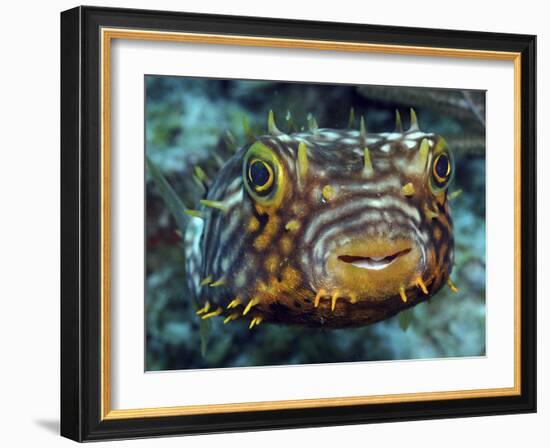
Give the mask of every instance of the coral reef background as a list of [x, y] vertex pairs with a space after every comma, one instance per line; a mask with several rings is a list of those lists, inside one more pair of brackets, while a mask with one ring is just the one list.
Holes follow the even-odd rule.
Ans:
[[287, 112], [291, 111], [296, 127], [307, 127], [307, 115], [313, 113], [320, 127], [347, 128], [350, 108], [354, 107], [355, 117], [364, 116], [367, 128], [370, 132], [390, 132], [395, 126], [395, 108], [399, 109], [406, 127], [409, 107], [416, 109], [421, 129], [443, 135], [455, 153], [456, 173], [450, 191], [462, 189], [463, 193], [452, 203], [456, 251], [452, 278], [460, 289], [456, 294], [445, 288], [428, 301], [383, 322], [355, 329], [330, 330], [263, 324], [250, 331], [246, 322], [236, 321], [223, 326], [222, 319], [208, 319], [208, 337], [201, 333], [193, 302], [188, 297], [185, 284], [184, 254], [176, 225], [152, 179], [146, 175], [146, 339], [145, 344], [146, 370], [163, 370], [338, 362], [479, 356], [485, 353], [485, 93], [480, 91], [378, 86], [358, 86], [266, 81], [207, 79], [161, 76], [146, 76], [145, 151], [188, 206], [195, 196], [187, 181], [197, 164], [211, 176], [229, 155], [234, 141], [244, 145], [243, 116], [247, 118], [256, 135], [265, 134], [268, 110], [273, 109], [279, 128], [287, 129]]

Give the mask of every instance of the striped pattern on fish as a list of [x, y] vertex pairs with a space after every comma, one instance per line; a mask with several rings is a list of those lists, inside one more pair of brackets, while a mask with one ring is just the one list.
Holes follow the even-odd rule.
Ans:
[[227, 162], [208, 187], [208, 194], [193, 214], [185, 236], [188, 284], [201, 308], [197, 312], [203, 319], [221, 315], [225, 322], [245, 318], [252, 327], [262, 322], [339, 328], [369, 324], [392, 316], [431, 297], [446, 283], [456, 291], [449, 277], [453, 266], [453, 230], [447, 191], [455, 170], [452, 154], [443, 137], [419, 130], [415, 113], [411, 109], [411, 128], [402, 131], [399, 116], [395, 132], [374, 134], [366, 132], [363, 120], [359, 130], [317, 128], [315, 123], [309, 131], [286, 134], [277, 129], [271, 113], [268, 122], [268, 133], [240, 148]]

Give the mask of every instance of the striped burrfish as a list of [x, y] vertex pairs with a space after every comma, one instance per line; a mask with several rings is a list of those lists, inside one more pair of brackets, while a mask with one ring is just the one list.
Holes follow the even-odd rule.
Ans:
[[415, 111], [411, 110], [411, 127], [404, 132], [398, 111], [394, 132], [368, 133], [361, 117], [358, 129], [319, 128], [311, 116], [308, 130], [283, 133], [277, 128], [271, 111], [268, 118], [268, 133], [257, 137], [249, 134], [249, 141], [235, 152], [206, 186], [208, 192], [195, 208], [186, 211], [189, 217], [184, 237], [188, 286], [197, 305], [197, 313], [203, 320], [219, 316], [226, 323], [243, 318], [251, 328], [263, 322], [333, 328], [360, 326], [383, 320], [430, 298], [446, 284], [455, 292], [456, 287], [451, 280], [454, 244], [448, 190], [454, 171], [453, 153], [442, 136], [420, 130]]

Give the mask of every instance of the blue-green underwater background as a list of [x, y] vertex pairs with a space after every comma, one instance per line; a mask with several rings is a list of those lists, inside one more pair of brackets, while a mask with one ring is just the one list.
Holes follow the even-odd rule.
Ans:
[[178, 228], [149, 172], [146, 173], [146, 251], [145, 344], [146, 370], [188, 369], [447, 357], [479, 356], [485, 353], [485, 92], [471, 91], [375, 86], [331, 85], [266, 81], [204, 79], [147, 75], [145, 79], [146, 109], [145, 113], [146, 139], [145, 151], [187, 206], [193, 208], [194, 192], [189, 190], [189, 179], [197, 165], [213, 176], [221, 163], [232, 153], [231, 145], [244, 143], [243, 116], [247, 117], [256, 136], [265, 133], [268, 111], [273, 109], [278, 127], [287, 130], [287, 110], [298, 127], [307, 127], [307, 115], [313, 113], [320, 127], [347, 128], [350, 108], [354, 107], [355, 117], [364, 116], [367, 129], [372, 132], [389, 132], [395, 128], [395, 108], [399, 110], [407, 127], [410, 107], [415, 107], [422, 130], [442, 134], [455, 152], [456, 174], [449, 191], [462, 189], [463, 193], [452, 203], [455, 238], [455, 263], [452, 278], [460, 289], [456, 294], [445, 288], [428, 301], [385, 321], [356, 329], [330, 330], [263, 324], [249, 331], [247, 322], [236, 320], [224, 326], [221, 318], [209, 319], [201, 334], [196, 308], [186, 291], [184, 253]]

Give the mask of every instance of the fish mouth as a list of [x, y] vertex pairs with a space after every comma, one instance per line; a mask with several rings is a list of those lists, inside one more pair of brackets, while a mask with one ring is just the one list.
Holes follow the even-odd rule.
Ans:
[[338, 247], [329, 254], [325, 266], [325, 274], [320, 283], [325, 290], [337, 290], [343, 294], [356, 294], [358, 301], [375, 302], [381, 302], [395, 297], [399, 290], [399, 285], [409, 285], [424, 269], [422, 265], [422, 248], [416, 241], [408, 237], [389, 238], [383, 235], [371, 237], [367, 236], [350, 240]]
[[337, 256], [338, 260], [352, 265], [358, 268], [372, 270], [381, 270], [389, 266], [401, 257], [406, 255], [411, 252], [411, 248], [407, 248], [402, 250], [388, 254], [384, 254], [380, 256], [369, 256], [343, 255]]

